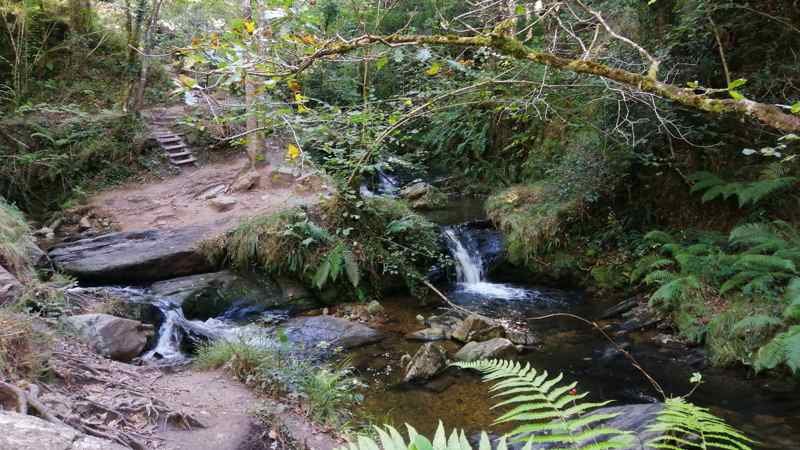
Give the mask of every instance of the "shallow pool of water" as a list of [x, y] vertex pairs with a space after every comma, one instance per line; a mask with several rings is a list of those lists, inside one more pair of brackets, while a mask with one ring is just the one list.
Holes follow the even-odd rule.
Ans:
[[[359, 376], [368, 383], [364, 402], [358, 407], [360, 415], [376, 422], [400, 425], [407, 422], [421, 432], [432, 433], [440, 419], [449, 428], [462, 428], [469, 432], [483, 430], [504, 431], [491, 425], [497, 414], [489, 408], [493, 405], [485, 385], [473, 373], [450, 369], [427, 386], [403, 385], [400, 359], [403, 354], [413, 354], [422, 343], [403, 339], [405, 333], [423, 328], [416, 318], [418, 314], [428, 316], [438, 311], [432, 307], [420, 307], [415, 299], [404, 297], [395, 297], [383, 301], [389, 321], [382, 327], [389, 337], [381, 343], [356, 350], [350, 356]], [[580, 390], [589, 392], [592, 400], [614, 399], [619, 405], [657, 401], [659, 395], [639, 372], [595, 331], [573, 320], [559, 319], [531, 322], [531, 326], [542, 342], [538, 348], [521, 353], [518, 358], [553, 374], [563, 372], [566, 379], [579, 381]], [[796, 388], [772, 390], [773, 386], [788, 386], [783, 382], [761, 378], [749, 381], [740, 372], [712, 369], [701, 369], [705, 382], [690, 399], [696, 403], [710, 408], [761, 442], [755, 449], [800, 449], [800, 396]], [[626, 340], [631, 352], [648, 372], [672, 395], [683, 395], [690, 389], [689, 378], [696, 369], [684, 348], [667, 349], [650, 343], [650, 335], [642, 334]], [[569, 311], [591, 317], [606, 306], [598, 300], [575, 299], [573, 293], [561, 293], [564, 298], [574, 298]], [[453, 342], [441, 341], [452, 355], [459, 347]], [[524, 310], [531, 312], [538, 309], [526, 303]], [[540, 312], [553, 310], [554, 302]]]

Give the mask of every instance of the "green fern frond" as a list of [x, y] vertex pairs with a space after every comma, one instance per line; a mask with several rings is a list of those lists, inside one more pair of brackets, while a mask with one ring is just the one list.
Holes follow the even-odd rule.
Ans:
[[697, 172], [687, 177], [694, 183], [691, 189], [691, 193], [704, 192], [701, 201], [705, 203], [721, 197], [726, 200], [736, 195], [740, 207], [755, 204], [767, 197], [793, 185], [799, 180], [795, 177], [769, 177], [765, 179], [751, 182], [727, 182], [711, 172]]
[[648, 446], [659, 449], [680, 450], [688, 448], [729, 450], [751, 450], [751, 445], [753, 441], [728, 424], [722, 419], [710, 413], [708, 409], [699, 407], [681, 398], [671, 398], [666, 401], [663, 410], [658, 416], [654, 424], [647, 429], [661, 435], [648, 442]]
[[783, 312], [784, 319], [791, 321], [800, 321], [800, 278], [794, 277], [789, 282], [784, 292], [784, 298], [787, 304]]
[[762, 314], [747, 317], [735, 323], [733, 327], [733, 332], [737, 335], [742, 336], [748, 334], [762, 334], [782, 325], [782, 320], [776, 317]]
[[715, 186], [726, 183], [720, 177], [710, 172], [704, 171], [700, 171], [690, 174], [687, 178], [694, 183], [690, 191], [692, 193], [700, 192]]
[[[432, 441], [421, 435], [410, 425], [406, 425], [408, 438], [407, 440], [398, 430], [391, 426], [373, 427], [378, 437], [377, 441], [370, 437], [361, 435], [357, 437], [355, 441], [339, 448], [336, 450], [474, 450], [463, 430], [453, 430], [448, 437], [441, 421], [438, 426]], [[493, 450], [488, 433], [482, 432], [480, 438], [478, 450]], [[505, 437], [501, 437], [495, 444], [494, 450], [509, 450]], [[528, 442], [521, 450], [531, 450], [532, 444]]]
[[563, 374], [551, 378], [546, 371], [540, 372], [528, 364], [523, 365], [518, 362], [499, 360], [480, 360], [482, 361], [455, 363], [457, 367], [476, 370], [482, 373], [484, 381], [496, 382], [489, 392], [494, 392], [496, 397], [510, 397], [499, 403], [495, 407], [514, 406], [497, 419], [495, 423], [523, 422], [508, 434], [510, 442], [555, 443], [566, 449], [600, 449], [627, 448], [631, 441], [630, 433], [601, 425], [619, 414], [613, 413], [589, 413], [595, 409], [605, 406], [610, 402], [585, 402], [581, 401], [586, 395], [575, 392], [576, 383], [562, 384]]
[[659, 230], [655, 230], [647, 233], [644, 237], [645, 240], [654, 243], [660, 244], [664, 244], [671, 243], [675, 241], [673, 237], [669, 234], [665, 232]]
[[794, 374], [800, 371], [800, 325], [795, 325], [788, 329], [788, 330], [777, 335], [767, 344], [759, 349], [756, 355], [754, 366], [757, 372], [764, 370], [774, 369], [783, 363], [790, 368]]
[[668, 270], [655, 270], [646, 275], [643, 281], [647, 284], [657, 284], [661, 285], [672, 281], [678, 278], [676, 274]]
[[752, 270], [759, 270], [767, 272], [772, 271], [783, 271], [792, 273], [796, 272], [796, 265], [790, 260], [770, 255], [750, 254], [745, 254], [740, 256], [734, 264], [734, 268], [741, 270], [751, 269]]
[[740, 208], [749, 204], [755, 204], [767, 196], [789, 187], [793, 185], [797, 182], [797, 178], [793, 177], [784, 177], [776, 179], [763, 180], [746, 184], [738, 190], [737, 194]]

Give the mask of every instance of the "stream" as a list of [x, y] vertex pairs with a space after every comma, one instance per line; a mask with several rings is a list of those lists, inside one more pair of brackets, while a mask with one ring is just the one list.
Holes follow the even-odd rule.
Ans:
[[[444, 292], [455, 303], [469, 310], [529, 327], [538, 342], [521, 352], [518, 358], [552, 374], [563, 373], [566, 380], [579, 380], [579, 389], [590, 392], [592, 401], [614, 399], [618, 405], [657, 402], [658, 395], [642, 374], [596, 331], [577, 321], [565, 319], [531, 320], [527, 318], [555, 312], [568, 312], [590, 318], [599, 317], [612, 303], [580, 292], [529, 285], [522, 279], [502, 283], [492, 279], [489, 268], [502, 252], [502, 237], [495, 230], [470, 227], [460, 223], [482, 218], [482, 212], [476, 201], [467, 200], [453, 204], [448, 210], [429, 213], [429, 217], [442, 225], [443, 237], [456, 264], [456, 280], [443, 285]], [[443, 312], [441, 307], [433, 304], [425, 305], [406, 295], [393, 295], [381, 301], [388, 320], [376, 327], [387, 335], [383, 341], [351, 350], [346, 355], [359, 378], [366, 383], [363, 402], [356, 406], [355, 416], [358, 423], [410, 424], [423, 433], [432, 433], [440, 420], [449, 428], [463, 428], [470, 434], [481, 430], [504, 431], [492, 424], [495, 418], [487, 388], [475, 374], [451, 368], [425, 385], [403, 384], [401, 360], [405, 354], [413, 355], [422, 343], [405, 339], [406, 334], [424, 328], [417, 316], [429, 317]], [[631, 334], [616, 338], [670, 394], [683, 395], [691, 389], [688, 379], [693, 372], [702, 371], [704, 383], [691, 398], [693, 402], [711, 409], [761, 442], [757, 449], [800, 449], [800, 397], [795, 386], [789, 382], [760, 377], [748, 380], [745, 370], [724, 370], [705, 367], [702, 351], [678, 345], [656, 345], [652, 339], [656, 331]], [[253, 306], [250, 302], [236, 300], [205, 317], [192, 317], [172, 297], [156, 295], [149, 287], [139, 288], [111, 288], [131, 302], [151, 306], [160, 318], [154, 320], [158, 330], [154, 344], [140, 358], [146, 364], [170, 366], [188, 363], [195, 344], [207, 339], [265, 339], [259, 345], [271, 345], [265, 332], [292, 315], [292, 311]], [[452, 356], [460, 346], [452, 341], [439, 341]], [[510, 274], [495, 274], [506, 281]]]

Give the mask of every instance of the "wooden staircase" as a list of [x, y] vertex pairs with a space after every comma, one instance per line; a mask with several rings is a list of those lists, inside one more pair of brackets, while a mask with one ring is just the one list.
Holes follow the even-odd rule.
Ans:
[[184, 134], [174, 132], [172, 128], [175, 126], [175, 121], [181, 117], [162, 110], [154, 110], [149, 115], [149, 128], [151, 135], [158, 143], [167, 156], [171, 164], [180, 167], [191, 164], [196, 166], [197, 160], [193, 154], [191, 149], [185, 142], [183, 138]]

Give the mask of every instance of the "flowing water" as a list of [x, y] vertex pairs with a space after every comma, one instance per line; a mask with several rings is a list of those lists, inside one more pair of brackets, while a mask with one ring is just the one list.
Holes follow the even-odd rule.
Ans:
[[[443, 233], [456, 264], [457, 279], [447, 292], [451, 300], [462, 306], [489, 316], [526, 322], [542, 342], [534, 349], [524, 351], [518, 358], [552, 374], [563, 373], [566, 379], [577, 381], [593, 400], [614, 400], [619, 404], [658, 402], [658, 394], [626, 358], [596, 332], [580, 323], [566, 319], [526, 320], [531, 317], [558, 311], [573, 313], [592, 318], [599, 316], [610, 304], [599, 299], [588, 299], [582, 293], [515, 284], [494, 283], [487, 276], [486, 255], [481, 253], [480, 233], [466, 227], [450, 226]], [[409, 423], [421, 432], [432, 433], [439, 419], [449, 427], [462, 428], [472, 433], [483, 429], [499, 431], [505, 428], [493, 425], [496, 414], [486, 387], [475, 375], [451, 369], [424, 386], [402, 384], [402, 368], [399, 362], [404, 354], [413, 355], [422, 343], [405, 340], [404, 334], [424, 328], [416, 319], [419, 314], [426, 316], [442, 312], [434, 307], [420, 307], [412, 298], [394, 297], [383, 302], [391, 321], [383, 326], [389, 337], [381, 343], [355, 351], [350, 357], [361, 375], [370, 386], [361, 407], [363, 415], [373, 420], [398, 425]], [[800, 449], [800, 397], [796, 386], [790, 382], [769, 379], [747, 380], [738, 372], [704, 367], [702, 353], [697, 349], [656, 345], [651, 341], [655, 332], [616, 337], [659, 382], [669, 394], [683, 395], [691, 389], [689, 379], [694, 371], [702, 371], [705, 382], [690, 399], [698, 404], [710, 408], [762, 442], [755, 448], [770, 449]], [[448, 341], [440, 341], [451, 355], [459, 347]]]
[[[518, 358], [552, 374], [563, 373], [566, 379], [579, 381], [582, 390], [589, 391], [591, 400], [613, 399], [620, 405], [657, 401], [657, 394], [640, 373], [595, 331], [577, 322], [564, 319], [532, 320], [528, 318], [554, 312], [569, 312], [591, 318], [598, 317], [610, 304], [602, 299], [589, 298], [580, 291], [568, 291], [528, 285], [523, 281], [503, 284], [492, 279], [492, 266], [502, 252], [502, 236], [490, 229], [457, 224], [475, 219], [480, 210], [473, 202], [465, 202], [445, 212], [436, 212], [436, 221], [447, 225], [442, 232], [456, 266], [455, 281], [443, 289], [450, 299], [463, 307], [491, 317], [501, 318], [529, 326], [540, 342], [535, 348], [525, 350]], [[450, 369], [426, 385], [402, 384], [401, 358], [406, 354], [413, 355], [422, 343], [404, 339], [404, 334], [424, 328], [417, 317], [443, 313], [442, 309], [405, 296], [393, 296], [382, 301], [388, 321], [380, 326], [387, 335], [385, 341], [355, 350], [347, 355], [360, 378], [368, 384], [363, 403], [358, 406], [357, 415], [372, 421], [399, 424], [408, 423], [421, 432], [431, 433], [440, 419], [449, 428], [462, 428], [469, 432], [483, 430], [504, 431], [493, 424], [496, 415], [486, 386], [472, 373]], [[616, 337], [661, 384], [667, 392], [678, 395], [688, 392], [691, 387], [688, 381], [693, 372], [702, 371], [705, 382], [692, 397], [693, 402], [710, 408], [762, 442], [756, 449], [800, 449], [800, 391], [791, 381], [762, 378], [748, 380], [743, 372], [704, 368], [700, 350], [656, 345], [652, 343], [653, 332]], [[192, 345], [207, 339], [250, 339], [262, 346], [263, 328], [252, 323], [277, 323], [289, 317], [289, 311], [272, 311], [236, 302], [226, 310], [209, 317], [187, 319], [181, 307], [164, 298], [157, 298], [148, 289], [106, 288], [124, 296], [134, 303], [151, 305], [158, 313], [158, 331], [152, 347], [142, 357], [143, 363], [159, 365], [183, 364], [189, 360]], [[440, 341], [451, 355], [458, 350], [458, 345], [450, 341]]]

